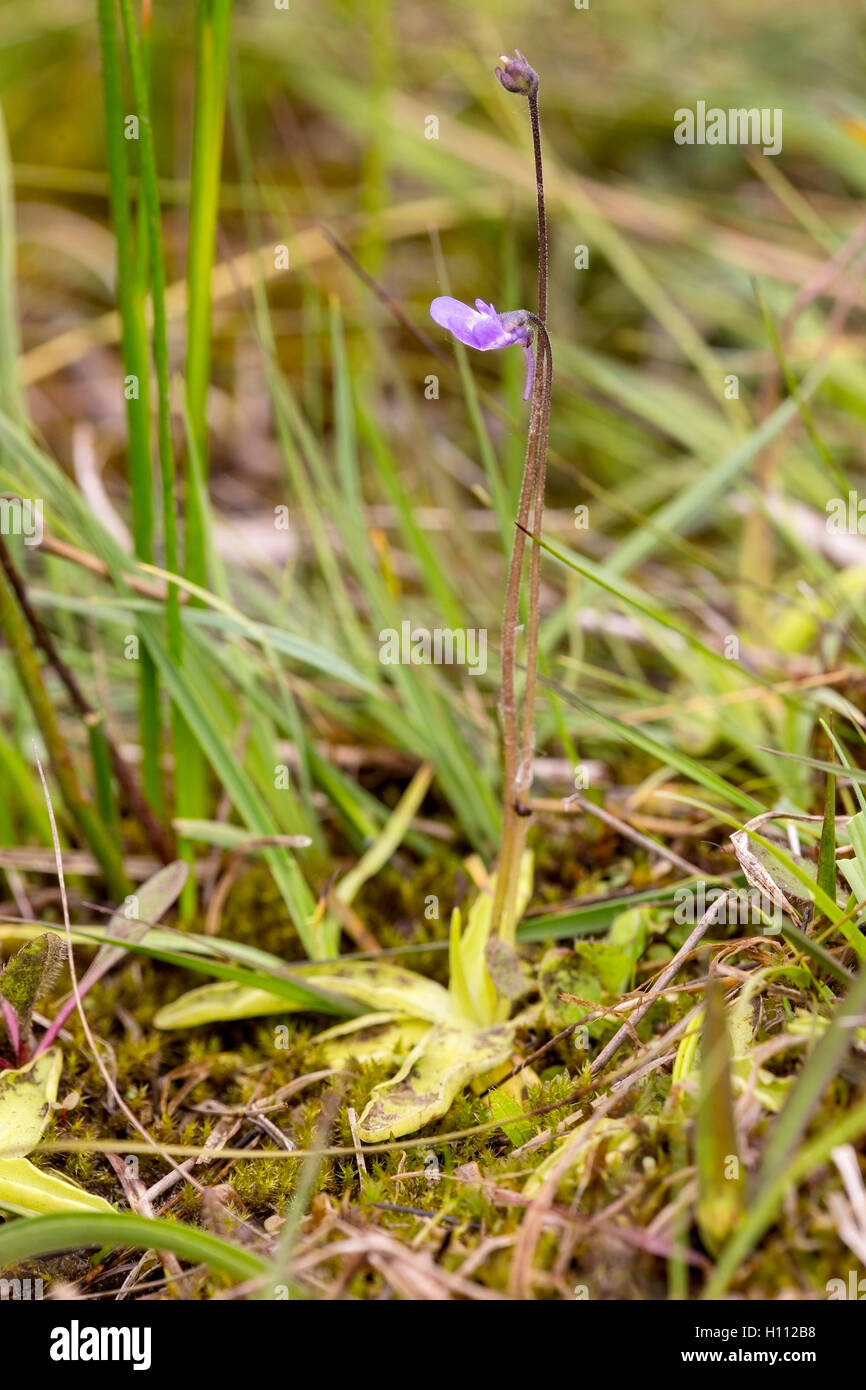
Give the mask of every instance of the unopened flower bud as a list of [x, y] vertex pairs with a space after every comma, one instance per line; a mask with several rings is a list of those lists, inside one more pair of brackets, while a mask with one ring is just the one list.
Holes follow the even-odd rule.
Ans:
[[495, 73], [500, 83], [506, 91], [528, 97], [536, 94], [539, 84], [538, 75], [518, 49], [511, 58], [503, 54], [500, 59], [502, 66], [495, 69]]

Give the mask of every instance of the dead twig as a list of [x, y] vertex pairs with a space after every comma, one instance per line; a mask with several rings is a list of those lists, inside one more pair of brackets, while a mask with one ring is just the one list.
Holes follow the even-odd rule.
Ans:
[[630, 1029], [637, 1025], [664, 991], [667, 984], [675, 976], [681, 965], [702, 939], [710, 923], [714, 921], [723, 904], [727, 903], [730, 893], [724, 893], [711, 905], [682, 946], [659, 976], [655, 984], [631, 1017], [628, 1024], [622, 1026], [594, 1060], [591, 1066], [591, 1075], [595, 1076], [600, 1072], [630, 1034]]

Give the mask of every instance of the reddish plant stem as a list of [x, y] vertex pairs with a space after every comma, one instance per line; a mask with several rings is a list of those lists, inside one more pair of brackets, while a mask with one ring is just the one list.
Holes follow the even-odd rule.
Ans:
[[538, 318], [545, 327], [547, 319], [548, 270], [548, 239], [543, 177], [543, 171], [537, 89], [528, 95], [528, 102], [532, 135], [536, 180], [538, 235]]
[[527, 628], [527, 672], [522, 711], [522, 720], [518, 720], [516, 684], [516, 650], [521, 586], [526, 543], [531, 521], [533, 534], [541, 535], [552, 375], [552, 356], [549, 338], [541, 320], [532, 316], [538, 340], [538, 362], [534, 384], [524, 472], [516, 522], [516, 529], [507, 579], [503, 623], [501, 706], [504, 756], [503, 827], [492, 916], [492, 929], [508, 941], [513, 939], [520, 867], [527, 829], [527, 810], [521, 796], [531, 783], [539, 610], [540, 552], [534, 544], [530, 566], [530, 586]]

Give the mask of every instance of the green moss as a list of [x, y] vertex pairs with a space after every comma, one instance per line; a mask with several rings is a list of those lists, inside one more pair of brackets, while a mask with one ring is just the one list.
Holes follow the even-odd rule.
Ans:
[[[332, 1020], [299, 1014], [175, 1033], [159, 1033], [150, 1026], [155, 1008], [201, 978], [143, 958], [132, 959], [92, 992], [86, 1003], [93, 1030], [108, 1044], [103, 1056], [126, 1103], [157, 1142], [201, 1146], [223, 1117], [201, 1106], [244, 1108], [323, 1067], [315, 1035]], [[445, 1143], [440, 1136], [486, 1124], [492, 1118], [487, 1098], [467, 1090], [417, 1146], [409, 1141], [384, 1154], [367, 1156], [367, 1176], [361, 1176], [355, 1158], [324, 1157], [313, 1181], [310, 1227], [333, 1210], [426, 1249], [428, 1217], [448, 1218], [435, 1237], [443, 1269], [457, 1269], [482, 1238], [510, 1238], [479, 1265], [475, 1278], [499, 1292], [508, 1290], [513, 1244], [524, 1210], [493, 1198], [497, 1190], [520, 1193], [527, 1176], [552, 1153], [554, 1139], [515, 1157], [509, 1131], [495, 1127]], [[623, 1219], [643, 1230], [664, 1211], [683, 1186], [682, 1166], [690, 1160], [690, 1115], [669, 1110], [670, 1064], [648, 1074], [610, 1113], [632, 1124], [637, 1143], [617, 1162], [608, 1162], [604, 1144], [593, 1148], [587, 1166], [565, 1175], [556, 1198], [563, 1212], [577, 1201], [582, 1221], [624, 1201]], [[852, 1261], [827, 1215], [826, 1195], [839, 1188], [834, 1174], [823, 1172], [804, 1188], [739, 1274], [733, 1291], [772, 1299], [794, 1288], [803, 1296], [825, 1296], [826, 1281], [846, 1271]], [[78, 1091], [78, 1104], [53, 1114], [45, 1137], [75, 1139], [85, 1147], [80, 1153], [50, 1155], [47, 1164], [113, 1201], [124, 1204], [121, 1186], [107, 1159], [86, 1144], [116, 1135], [121, 1154], [129, 1123], [112, 1103], [74, 1013], [68, 1021], [61, 1095]], [[537, 1297], [565, 1297], [572, 1287], [586, 1283], [593, 1298], [655, 1298], [667, 1296], [666, 1260], [632, 1250], [624, 1261], [622, 1243], [598, 1227], [590, 1237], [575, 1228], [569, 1266], [556, 1285], [540, 1284]], [[319, 1145], [323, 1100], [338, 1093], [328, 1144], [353, 1147], [347, 1108], [361, 1112], [372, 1088], [393, 1074], [393, 1062], [351, 1062], [342, 1073], [303, 1086], [267, 1117], [302, 1150]], [[364, 914], [383, 944], [431, 944], [444, 936], [444, 920], [427, 921], [418, 909], [427, 889], [438, 892], [441, 907], [469, 891], [463, 872], [438, 864], [434, 875], [412, 878], [391, 870], [365, 892]], [[221, 1200], [258, 1227], [274, 1214], [286, 1216], [297, 1193], [301, 1165], [290, 1159], [239, 1161], [218, 1159], [195, 1170], [197, 1182], [223, 1185]], [[569, 1036], [548, 1049], [528, 1078], [523, 1100], [529, 1134], [540, 1136], [575, 1117], [575, 1091], [590, 1084], [588, 1057]], [[298, 954], [296, 936], [264, 875], [256, 867], [234, 886], [225, 930], [288, 958]], [[696, 999], [684, 991], [659, 998], [637, 1030], [647, 1041], [686, 1015]], [[638, 981], [657, 971], [660, 959], [669, 957], [681, 929], [665, 933], [663, 919], [654, 928], [635, 971]], [[177, 1184], [157, 1203], [179, 1220], [202, 1222], [202, 1199], [189, 1184]], [[827, 1090], [821, 1124], [849, 1105], [855, 1088], [844, 1074]], [[363, 1269], [351, 1276], [346, 1296], [373, 1298], [386, 1290], [380, 1275]], [[561, 1239], [545, 1230], [534, 1260], [543, 1276], [556, 1269]], [[242, 1116], [230, 1142], [272, 1148], [274, 1140]], [[517, 1042], [527, 1054], [550, 1041], [553, 1020], [541, 1018]], [[166, 1163], [156, 1155], [141, 1154], [136, 1169], [146, 1188], [166, 1175]], [[410, 964], [444, 980], [447, 953], [423, 950]], [[767, 1011], [767, 1022], [760, 1016], [756, 1044], [785, 1028], [791, 1013]], [[792, 1051], [769, 1063], [779, 1076], [798, 1069], [801, 1054]], [[287, 1026], [288, 1047], [275, 1047], [274, 1021]], [[536, 971], [546, 951], [542, 945], [525, 954]], [[685, 1239], [700, 1251], [699, 1235], [689, 1228]], [[700, 1292], [700, 1274], [690, 1272], [693, 1293]], [[613, 1024], [603, 1021], [599, 1038], [610, 1037]], [[608, 980], [602, 997], [617, 1002]], [[583, 952], [578, 963], [594, 962], [593, 952]], [[759, 1146], [766, 1123], [751, 1136]]]

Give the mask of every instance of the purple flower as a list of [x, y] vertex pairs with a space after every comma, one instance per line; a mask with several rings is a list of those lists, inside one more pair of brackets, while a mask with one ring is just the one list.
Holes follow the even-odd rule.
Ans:
[[476, 298], [475, 308], [449, 296], [441, 296], [433, 300], [430, 307], [431, 316], [435, 322], [449, 331], [465, 345], [484, 351], [518, 345], [523, 348], [526, 360], [526, 379], [523, 400], [528, 399], [532, 388], [534, 368], [533, 333], [530, 314], [525, 309], [498, 314], [493, 305]]

